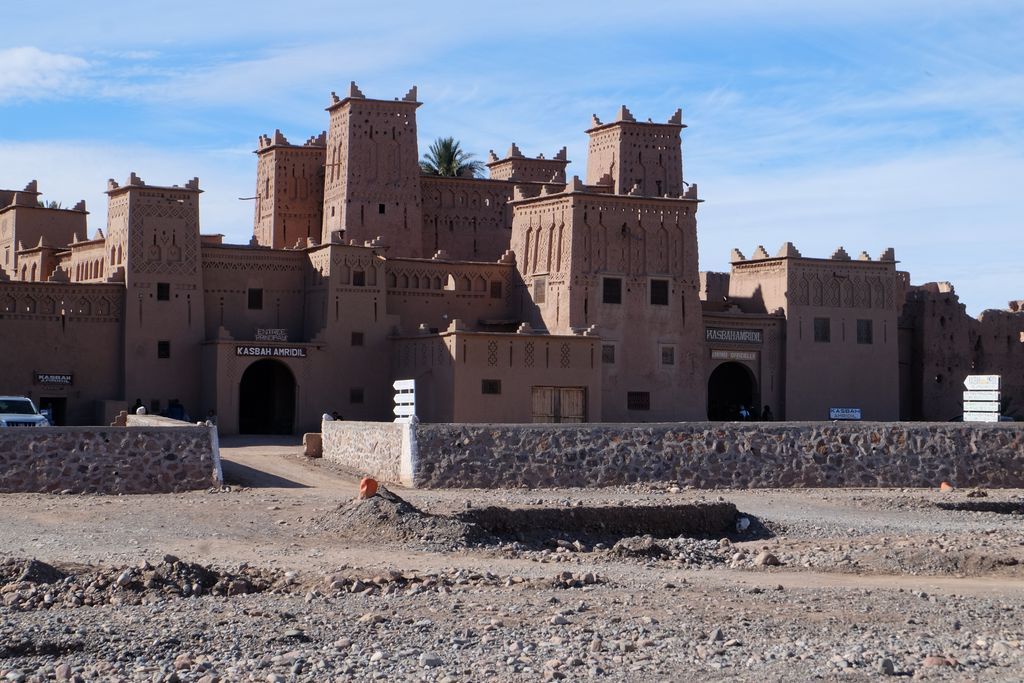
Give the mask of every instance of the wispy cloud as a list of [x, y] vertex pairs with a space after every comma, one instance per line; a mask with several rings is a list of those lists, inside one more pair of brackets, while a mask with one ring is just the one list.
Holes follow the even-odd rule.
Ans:
[[55, 96], [62, 97], [78, 93], [83, 82], [82, 77], [89, 65], [85, 59], [71, 55], [43, 51], [35, 47], [28, 46], [4, 49], [0, 50], [0, 103], [24, 100], [36, 100]]

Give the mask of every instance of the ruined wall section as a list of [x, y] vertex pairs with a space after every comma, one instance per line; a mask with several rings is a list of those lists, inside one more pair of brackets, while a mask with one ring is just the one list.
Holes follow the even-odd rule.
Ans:
[[509, 248], [511, 233], [511, 210], [508, 203], [513, 197], [513, 183], [492, 180], [425, 176], [421, 177], [423, 209], [423, 224], [421, 253], [428, 258], [442, 251], [446, 259], [474, 261], [497, 261]]
[[976, 319], [968, 315], [950, 283], [940, 282], [915, 286], [908, 292], [900, 320], [911, 368], [900, 389], [909, 408], [906, 419], [949, 420], [962, 416], [963, 379], [969, 374], [997, 374], [1002, 376], [1003, 413], [1024, 420], [1024, 312], [1018, 302], [1012, 302], [1008, 310], [986, 310]]

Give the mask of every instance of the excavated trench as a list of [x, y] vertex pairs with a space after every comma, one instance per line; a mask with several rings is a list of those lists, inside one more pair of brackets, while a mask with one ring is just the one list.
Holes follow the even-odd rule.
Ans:
[[735, 504], [724, 502], [662, 505], [634, 505], [559, 507], [511, 508], [493, 506], [471, 509], [457, 513], [455, 517], [462, 522], [474, 524], [497, 537], [529, 536], [535, 533], [615, 537], [623, 537], [649, 535], [658, 538], [667, 538], [685, 535], [690, 536], [718, 535], [734, 529], [738, 513]]
[[1004, 501], [975, 501], [946, 502], [939, 502], [935, 503], [936, 507], [944, 510], [966, 512], [985, 512], [1012, 515], [1024, 515], [1024, 502]]

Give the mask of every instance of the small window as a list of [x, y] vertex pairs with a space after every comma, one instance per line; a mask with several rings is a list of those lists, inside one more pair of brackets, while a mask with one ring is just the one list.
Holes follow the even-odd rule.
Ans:
[[380, 203], [379, 205], [378, 203], [378, 213], [382, 215], [385, 214], [386, 210], [386, 206], [384, 203]]
[[364, 346], [364, 332], [351, 332], [351, 346]]
[[355, 388], [350, 388], [350, 395], [349, 402], [353, 404], [360, 404], [364, 403], [364, 389], [360, 387]]
[[650, 392], [627, 392], [627, 410], [650, 410]]
[[352, 278], [352, 282], [353, 286], [363, 287], [366, 283], [366, 276], [365, 271], [359, 270], [353, 271]]
[[489, 285], [490, 298], [495, 299], [502, 299], [502, 281], [491, 281]]
[[830, 318], [814, 318], [814, 338], [815, 342], [827, 343], [830, 342]]
[[157, 285], [157, 300], [165, 301], [170, 299], [170, 284], [165, 282], [158, 282]]
[[170, 357], [170, 340], [161, 340], [157, 342], [157, 352], [158, 358], [162, 359], [166, 359]]
[[610, 344], [604, 344], [602, 347], [602, 362], [605, 364], [615, 364], [616, 349], [614, 345]]
[[857, 319], [857, 344], [873, 344], [873, 321], [869, 319]]
[[501, 395], [501, 380], [491, 379], [483, 379], [481, 382], [481, 394]]
[[263, 310], [263, 288], [250, 288], [248, 291], [248, 310]]
[[619, 278], [604, 278], [603, 283], [603, 303], [608, 304], [621, 304], [622, 300], [622, 280]]
[[546, 294], [546, 278], [542, 277], [534, 278], [533, 285], [534, 290], [533, 295], [534, 303], [541, 304], [545, 302]]
[[661, 346], [661, 361], [662, 365], [675, 365], [675, 346]]
[[652, 280], [650, 284], [650, 303], [653, 305], [667, 306], [669, 302], [669, 282], [666, 280]]

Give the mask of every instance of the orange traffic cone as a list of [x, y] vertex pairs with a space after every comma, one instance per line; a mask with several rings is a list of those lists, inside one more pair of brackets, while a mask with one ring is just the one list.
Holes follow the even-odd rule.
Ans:
[[376, 495], [378, 488], [378, 484], [375, 479], [368, 477], [363, 477], [360, 482], [358, 499], [369, 499]]

